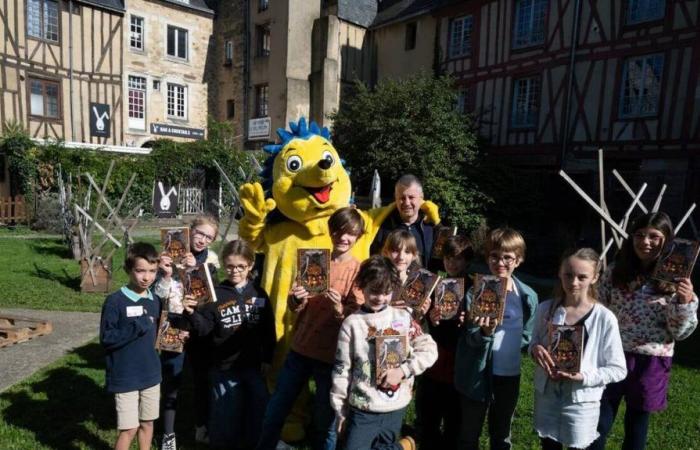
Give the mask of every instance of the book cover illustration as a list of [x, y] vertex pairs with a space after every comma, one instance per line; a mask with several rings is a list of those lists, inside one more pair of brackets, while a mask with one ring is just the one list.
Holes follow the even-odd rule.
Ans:
[[550, 344], [548, 350], [551, 357], [555, 364], [556, 369], [563, 372], [574, 373], [580, 372], [581, 361], [584, 348], [584, 332], [583, 325], [556, 325], [549, 323], [549, 340]]
[[507, 279], [491, 275], [486, 275], [476, 274], [475, 276], [472, 299], [469, 311], [470, 318], [481, 317], [488, 317], [492, 319], [497, 319], [499, 324], [502, 323], [504, 311], [505, 300], [507, 292]]
[[449, 237], [457, 235], [457, 227], [439, 226], [437, 231], [433, 245], [431, 256], [434, 259], [442, 259], [444, 254], [443, 253], [443, 249], [445, 244]]
[[174, 327], [168, 319], [168, 315], [167, 311], [163, 311], [161, 315], [156, 343], [156, 349], [162, 351], [166, 351], [178, 353], [182, 353], [184, 350], [184, 345], [189, 337], [189, 331]]
[[678, 278], [689, 278], [693, 270], [700, 248], [700, 242], [682, 239], [675, 239], [667, 245], [659, 259], [652, 274], [653, 279], [664, 282], [676, 283]]
[[375, 371], [377, 385], [381, 384], [381, 380], [389, 369], [398, 368], [407, 359], [408, 353], [408, 340], [407, 335], [397, 334], [385, 334], [375, 336]]
[[217, 301], [214, 289], [213, 281], [207, 264], [202, 264], [191, 270], [179, 270], [180, 279], [182, 283], [185, 296], [192, 296], [200, 304], [208, 303]]
[[432, 294], [440, 279], [438, 275], [424, 269], [420, 268], [409, 273], [406, 281], [392, 301], [392, 305], [397, 306], [406, 306], [411, 307], [414, 311], [414, 316], [418, 316], [421, 309], [424, 303]]
[[440, 311], [440, 320], [452, 320], [459, 312], [464, 296], [465, 284], [465, 280], [461, 278], [446, 278], [440, 280], [435, 291], [435, 300], [434, 307]]
[[326, 292], [329, 286], [330, 256], [330, 250], [326, 249], [298, 249], [297, 258], [297, 274], [296, 278], [297, 284], [305, 288], [307, 292], [313, 295], [317, 295]]
[[190, 251], [190, 231], [188, 227], [178, 227], [174, 228], [161, 228], [161, 241], [163, 252], [172, 258], [174, 265], [178, 266], [182, 265], [182, 261], [187, 253]]

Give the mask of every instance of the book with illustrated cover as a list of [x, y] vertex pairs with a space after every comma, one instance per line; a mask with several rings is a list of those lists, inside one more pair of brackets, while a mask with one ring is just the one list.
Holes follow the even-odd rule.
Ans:
[[187, 227], [177, 227], [175, 228], [161, 228], [161, 241], [163, 252], [172, 258], [174, 265], [178, 266], [182, 265], [182, 261], [186, 254], [190, 252], [190, 229]]
[[437, 229], [435, 236], [432, 250], [431, 254], [431, 258], [436, 259], [443, 259], [443, 249], [445, 244], [449, 237], [455, 236], [457, 233], [457, 227], [440, 226]]
[[179, 270], [180, 279], [183, 286], [184, 296], [190, 295], [200, 304], [208, 303], [217, 301], [212, 278], [207, 264], [202, 264], [191, 270]]
[[548, 328], [549, 340], [550, 344], [548, 350], [551, 357], [555, 364], [555, 368], [562, 372], [575, 373], [580, 372], [581, 363], [584, 347], [584, 330], [583, 325], [555, 325], [550, 323]]
[[445, 278], [440, 280], [436, 288], [434, 297], [435, 301], [434, 306], [440, 310], [440, 320], [449, 320], [454, 318], [459, 312], [464, 297], [465, 281], [463, 278]]
[[497, 319], [499, 324], [503, 321], [504, 308], [507, 291], [507, 279], [491, 275], [476, 274], [474, 278], [473, 294], [469, 312], [470, 318], [481, 317], [488, 317], [492, 319]]
[[298, 249], [297, 258], [297, 269], [296, 280], [297, 284], [305, 288], [307, 292], [313, 295], [317, 295], [326, 292], [329, 287], [330, 257], [330, 250], [326, 249]]
[[424, 269], [420, 268], [409, 273], [405, 283], [391, 301], [393, 306], [407, 306], [413, 309], [415, 317], [419, 316], [421, 308], [427, 299], [429, 299], [438, 283], [440, 276]]
[[664, 282], [676, 283], [678, 278], [689, 278], [692, 272], [700, 250], [700, 242], [682, 239], [673, 239], [665, 248], [656, 265], [652, 275], [653, 279]]
[[184, 350], [184, 345], [189, 337], [189, 331], [184, 330], [174, 327], [168, 319], [168, 315], [167, 311], [163, 311], [161, 315], [156, 343], [156, 349], [162, 351], [166, 351], [178, 353], [182, 353]]
[[383, 334], [374, 337], [376, 354], [375, 361], [375, 372], [377, 385], [381, 384], [381, 380], [388, 370], [394, 368], [399, 368], [402, 363], [407, 359], [408, 353], [408, 340], [407, 335], [397, 334]]

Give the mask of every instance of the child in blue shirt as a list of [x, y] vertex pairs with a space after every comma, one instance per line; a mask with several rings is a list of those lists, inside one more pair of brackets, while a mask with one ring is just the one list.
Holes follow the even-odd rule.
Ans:
[[[491, 231], [485, 243], [485, 254], [491, 274], [508, 279], [507, 294], [505, 301], [503, 323], [483, 317], [470, 317], [458, 342], [455, 365], [455, 386], [461, 395], [461, 412], [460, 449], [479, 449], [479, 439], [487, 413], [491, 449], [510, 449], [511, 424], [519, 394], [521, 350], [529, 344], [534, 323], [534, 312], [538, 303], [537, 294], [528, 286], [513, 276], [513, 271], [523, 262], [526, 248], [524, 239], [520, 233], [510, 228], [499, 228]], [[472, 290], [467, 295], [466, 307], [468, 311], [472, 298]]]
[[100, 329], [100, 342], [106, 351], [106, 389], [115, 394], [117, 421], [119, 433], [115, 446], [116, 450], [127, 450], [136, 436], [141, 450], [150, 449], [153, 432], [153, 421], [158, 418], [161, 375], [160, 362], [155, 347], [161, 304], [159, 298], [153, 295], [149, 288], [155, 279], [158, 267], [158, 253], [152, 245], [145, 243], [135, 243], [128, 248], [124, 267], [129, 276], [129, 283], [106, 298], [102, 309]]

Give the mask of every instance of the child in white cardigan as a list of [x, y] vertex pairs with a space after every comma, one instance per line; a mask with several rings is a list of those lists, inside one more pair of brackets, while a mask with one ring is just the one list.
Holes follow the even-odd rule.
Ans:
[[[539, 435], [543, 450], [561, 449], [565, 446], [571, 449], [585, 449], [598, 437], [597, 428], [601, 397], [606, 384], [622, 380], [626, 375], [626, 365], [616, 318], [606, 307], [596, 302], [596, 283], [598, 279], [598, 254], [592, 249], [582, 248], [563, 258], [559, 271], [560, 286], [557, 298], [543, 302], [537, 307], [535, 326], [530, 351], [538, 366], [535, 371], [535, 428]], [[584, 346], [579, 373], [570, 373], [557, 370], [548, 349], [549, 343], [548, 325], [583, 325]]]
[[[363, 291], [365, 302], [357, 313], [350, 315], [344, 320], [339, 334], [331, 395], [331, 403], [336, 414], [339, 432], [346, 422], [347, 436], [345, 450], [392, 449], [415, 449], [415, 443], [412, 438], [400, 438], [401, 426], [406, 409], [411, 400], [414, 379], [437, 360], [437, 346], [429, 334], [422, 334], [420, 326], [414, 322], [409, 312], [389, 305], [393, 290], [400, 287], [399, 275], [392, 262], [386, 257], [374, 256], [362, 263], [356, 279], [357, 286]], [[404, 335], [408, 338], [407, 358], [397, 367], [389, 368], [377, 381], [375, 358], [375, 336]]]

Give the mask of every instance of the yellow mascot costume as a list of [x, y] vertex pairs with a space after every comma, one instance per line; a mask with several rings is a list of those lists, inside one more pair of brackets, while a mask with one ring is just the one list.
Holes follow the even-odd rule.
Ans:
[[[290, 346], [295, 316], [287, 312], [287, 298], [295, 277], [297, 248], [332, 248], [327, 222], [329, 216], [338, 209], [349, 204], [352, 190], [349, 176], [336, 150], [330, 142], [330, 134], [327, 128], [320, 129], [313, 121], [309, 127], [303, 117], [297, 123], [290, 122], [290, 131], [280, 128], [277, 133], [282, 143], [264, 147], [270, 155], [261, 174], [263, 183], [247, 183], [240, 188], [240, 197], [244, 213], [239, 223], [239, 236], [253, 245], [256, 251], [265, 255], [261, 284], [270, 297], [274, 312], [278, 342], [270, 379], [272, 386]], [[393, 204], [361, 213], [365, 224], [365, 232], [353, 248], [353, 254], [360, 262], [369, 256], [369, 248], [382, 222], [395, 208]], [[288, 419], [281, 437], [288, 442], [298, 441], [304, 438], [303, 420], [297, 409]], [[421, 208], [433, 223], [439, 223], [437, 207], [431, 202], [425, 202]]]

